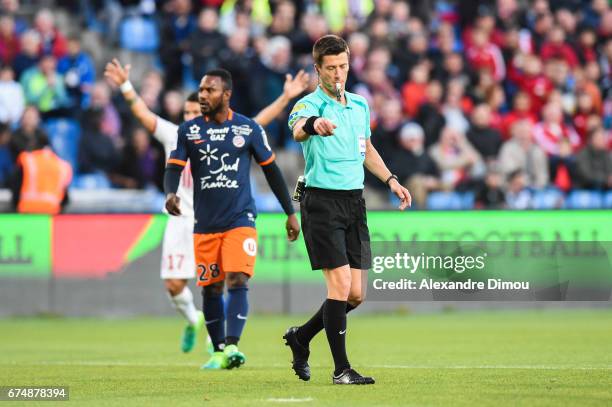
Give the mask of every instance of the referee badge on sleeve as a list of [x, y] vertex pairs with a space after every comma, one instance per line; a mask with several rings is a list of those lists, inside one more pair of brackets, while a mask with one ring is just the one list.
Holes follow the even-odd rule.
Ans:
[[288, 122], [290, 129], [291, 127], [292, 130], [294, 125], [301, 116], [299, 114], [300, 111], [306, 108], [306, 105], [303, 103], [297, 103], [291, 111]]

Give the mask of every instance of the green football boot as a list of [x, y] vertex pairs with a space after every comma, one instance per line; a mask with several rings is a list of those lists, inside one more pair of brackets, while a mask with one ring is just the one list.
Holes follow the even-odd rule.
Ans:
[[237, 349], [239, 348], [235, 345], [227, 345], [223, 351], [227, 358], [227, 369], [237, 368], [244, 364], [246, 360], [246, 358], [244, 354]]
[[224, 369], [228, 368], [228, 359], [225, 353], [221, 351], [217, 352], [214, 352], [210, 358], [205, 364], [201, 366], [201, 369], [206, 369], [217, 370]]
[[190, 324], [186, 326], [183, 335], [182, 339], [181, 350], [185, 353], [190, 352], [193, 348], [195, 344], [198, 332], [201, 330], [204, 324], [204, 317], [202, 313], [198, 313], [198, 319], [195, 325]]

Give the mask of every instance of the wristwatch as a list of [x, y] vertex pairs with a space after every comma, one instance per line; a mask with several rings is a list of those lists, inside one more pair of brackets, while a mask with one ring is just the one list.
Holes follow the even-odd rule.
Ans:
[[392, 180], [390, 179], [394, 179], [399, 182], [399, 181], [398, 177], [394, 174], [393, 174], [389, 176], [385, 182], [386, 185], [389, 186], [389, 182]]

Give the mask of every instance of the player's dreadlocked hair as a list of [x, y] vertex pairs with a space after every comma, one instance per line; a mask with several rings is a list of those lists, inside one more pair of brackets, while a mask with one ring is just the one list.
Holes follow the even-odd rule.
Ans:
[[209, 71], [205, 73], [205, 76], [213, 76], [218, 77], [222, 80], [224, 88], [224, 90], [232, 90], [233, 86], [231, 74], [226, 70], [225, 69], [217, 68], [219, 69], [214, 69]]

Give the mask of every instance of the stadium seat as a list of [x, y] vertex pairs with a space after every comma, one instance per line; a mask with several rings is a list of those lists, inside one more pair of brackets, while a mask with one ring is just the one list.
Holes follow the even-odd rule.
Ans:
[[51, 146], [58, 156], [70, 163], [74, 172], [78, 171], [77, 165], [78, 161], [78, 154], [81, 131], [79, 123], [76, 120], [59, 118], [57, 119], [50, 119], [45, 122], [43, 126], [44, 129], [48, 134]]
[[157, 26], [154, 20], [140, 16], [130, 16], [122, 21], [119, 28], [119, 39], [120, 47], [126, 50], [145, 53], [151, 53], [156, 51], [159, 45], [159, 35]]
[[83, 174], [75, 176], [72, 183], [72, 187], [78, 189], [92, 190], [101, 189], [107, 189], [111, 188], [111, 184], [109, 180], [104, 173], [98, 172], [100, 173]]
[[[447, 193], [434, 192], [429, 195], [426, 204], [426, 208], [421, 208], [413, 201], [411, 209], [449, 210], [470, 209], [474, 209], [475, 196], [473, 192], [459, 193], [455, 192]], [[400, 200], [393, 192], [389, 192], [389, 202], [392, 207], [398, 207], [400, 204]], [[430, 199], [431, 195], [443, 195], [441, 196], [435, 196]]]
[[538, 190], [534, 192], [533, 197], [533, 209], [557, 209], [562, 207], [564, 199], [563, 194], [560, 190], [552, 188], [547, 188], [549, 189]]
[[602, 195], [599, 191], [583, 190], [576, 190], [569, 193], [566, 202], [566, 208], [571, 209], [598, 209], [602, 208], [603, 204], [603, 199]]
[[461, 210], [464, 206], [464, 197], [462, 194], [455, 192], [432, 192], [427, 198], [427, 209], [434, 210]]
[[612, 209], [612, 191], [607, 191], [609, 192], [605, 193], [604, 198], [603, 207], [605, 208]]
[[475, 204], [475, 194], [472, 192], [466, 192], [462, 194], [462, 209], [467, 209], [465, 210], [473, 209]]

